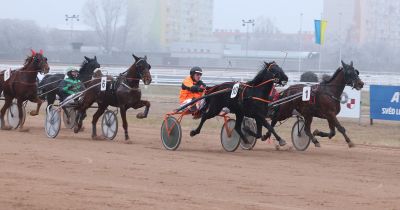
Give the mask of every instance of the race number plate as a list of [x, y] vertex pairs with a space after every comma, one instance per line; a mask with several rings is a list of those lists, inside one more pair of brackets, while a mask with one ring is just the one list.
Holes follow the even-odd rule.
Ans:
[[11, 72], [9, 68], [8, 70], [5, 70], [4, 75], [4, 81], [7, 81], [10, 77]]
[[101, 91], [105, 91], [106, 89], [107, 81], [107, 77], [102, 77], [101, 80]]
[[310, 101], [311, 92], [311, 88], [312, 87], [308, 86], [303, 88], [302, 101]]
[[231, 96], [231, 98], [235, 98], [237, 96], [240, 85], [241, 84], [237, 83], [233, 86], [232, 90], [230, 98]]

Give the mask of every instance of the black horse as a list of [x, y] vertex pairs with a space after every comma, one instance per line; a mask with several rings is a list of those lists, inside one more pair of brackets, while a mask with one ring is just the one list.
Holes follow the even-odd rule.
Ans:
[[262, 134], [262, 125], [274, 134], [281, 147], [287, 143], [274, 131], [272, 127], [265, 118], [266, 118], [268, 111], [268, 106], [270, 93], [275, 83], [279, 85], [285, 85], [288, 80], [288, 78], [284, 72], [275, 62], [267, 63], [265, 62], [262, 69], [259, 72], [254, 79], [246, 83], [241, 83], [237, 95], [233, 98], [231, 98], [231, 91], [236, 83], [224, 83], [213, 87], [207, 88], [206, 95], [220, 91], [223, 93], [206, 98], [205, 106], [200, 111], [202, 112], [201, 117], [201, 121], [198, 127], [190, 132], [191, 137], [200, 133], [202, 127], [205, 121], [218, 115], [224, 107], [229, 108], [230, 112], [236, 115], [235, 129], [245, 143], [249, 142], [242, 132], [241, 127], [244, 116], [255, 119], [257, 124], [257, 133], [252, 132], [247, 128], [245, 128], [247, 132], [257, 138], [261, 138]]
[[[353, 66], [353, 61], [350, 65], [346, 64], [342, 60], [342, 67], [338, 68], [334, 74], [329, 79], [311, 87], [311, 92], [312, 102], [303, 102], [301, 97], [283, 104], [279, 106], [279, 110], [271, 117], [272, 121], [270, 125], [275, 126], [278, 121], [282, 121], [293, 116], [294, 109], [303, 116], [305, 121], [305, 133], [312, 141], [316, 147], [320, 147], [320, 144], [314, 136], [327, 137], [332, 138], [335, 134], [335, 128], [337, 128], [340, 133], [342, 133], [349, 147], [353, 147], [354, 145], [346, 134], [346, 130], [339, 122], [336, 116], [340, 111], [340, 99], [345, 86], [350, 86], [358, 90], [362, 89], [364, 84], [359, 77], [359, 72]], [[316, 130], [311, 134], [311, 124], [314, 117], [325, 119], [329, 122], [330, 133], [321, 132]], [[300, 84], [291, 86], [282, 93], [281, 96], [283, 98], [301, 93], [305, 85]], [[269, 132], [262, 138], [264, 140], [270, 137], [271, 133]]]
[[[59, 93], [59, 88], [58, 90], [59, 85], [64, 78], [66, 76], [63, 74], [55, 74], [51, 75], [46, 75], [39, 84], [40, 92], [45, 95], [40, 96], [42, 100], [47, 100], [48, 105], [53, 104], [56, 99], [56, 95], [60, 94]], [[95, 69], [100, 68], [100, 64], [97, 62], [97, 58], [96, 56], [92, 59], [85, 56], [85, 60], [83, 62], [79, 71], [79, 75], [78, 78], [85, 86], [85, 82], [89, 81], [92, 77], [93, 73]]]

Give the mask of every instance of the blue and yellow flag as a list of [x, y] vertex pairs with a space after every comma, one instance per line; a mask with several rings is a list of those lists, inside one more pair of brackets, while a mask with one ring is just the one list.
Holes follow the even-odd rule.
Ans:
[[315, 26], [315, 40], [316, 44], [318, 44], [323, 45], [324, 43], [325, 38], [325, 34], [327, 23], [327, 21], [323, 20], [314, 20]]

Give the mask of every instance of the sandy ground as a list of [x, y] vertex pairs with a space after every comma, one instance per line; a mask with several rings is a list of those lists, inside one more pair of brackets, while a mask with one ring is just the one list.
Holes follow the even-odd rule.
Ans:
[[[0, 131], [0, 209], [400, 209], [400, 148], [392, 146], [400, 141], [398, 124], [384, 123], [373, 126], [361, 125], [351, 121], [345, 121], [344, 125], [348, 128], [350, 137], [358, 144], [356, 148], [349, 149], [340, 135], [329, 141], [321, 140], [322, 148], [309, 147], [306, 152], [288, 151], [276, 151], [273, 145], [259, 141], [253, 151], [244, 151], [239, 149], [233, 153], [224, 152], [221, 146], [218, 133], [223, 121], [214, 120], [207, 124], [202, 134], [194, 138], [188, 136], [191, 127], [197, 122], [187, 118], [183, 125], [184, 134], [181, 146], [177, 151], [172, 152], [164, 149], [160, 140], [161, 115], [174, 107], [165, 99], [154, 100], [149, 119], [137, 120], [134, 117], [137, 111], [129, 111], [130, 124], [129, 129], [133, 144], [124, 144], [121, 127], [115, 141], [90, 141], [89, 124], [90, 120], [86, 120], [86, 131], [76, 135], [70, 130], [63, 128], [55, 140], [46, 138], [43, 127], [44, 116], [28, 117], [26, 125], [31, 128], [27, 134], [14, 131]], [[288, 142], [290, 142], [288, 131], [293, 122], [290, 121], [277, 129]], [[392, 142], [391, 147], [366, 145], [372, 142], [377, 145], [385, 145], [380, 137]], [[326, 124], [317, 120], [316, 125], [326, 129]]]

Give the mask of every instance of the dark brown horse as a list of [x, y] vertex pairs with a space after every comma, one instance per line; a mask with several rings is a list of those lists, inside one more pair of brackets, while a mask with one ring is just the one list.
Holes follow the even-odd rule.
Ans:
[[[316, 146], [320, 148], [320, 144], [314, 136], [328, 137], [331, 138], [335, 135], [335, 128], [337, 128], [340, 133], [342, 133], [349, 147], [355, 146], [347, 135], [345, 128], [340, 124], [336, 116], [340, 111], [340, 100], [345, 86], [350, 86], [358, 90], [362, 89], [364, 84], [359, 77], [359, 72], [353, 66], [353, 61], [350, 65], [346, 64], [342, 61], [342, 65], [333, 75], [329, 80], [324, 81], [319, 84], [311, 86], [311, 101], [302, 101], [301, 97], [283, 104], [278, 107], [279, 110], [271, 117], [272, 121], [272, 126], [275, 126], [278, 121], [282, 121], [293, 116], [294, 109], [303, 116], [305, 121], [305, 132]], [[325, 119], [329, 122], [330, 133], [321, 132], [316, 130], [311, 134], [311, 124], [314, 117]], [[281, 98], [283, 98], [301, 93], [305, 85], [300, 84], [291, 86], [281, 94]], [[270, 137], [271, 133], [269, 131], [263, 138], [264, 140]]]
[[[0, 114], [1, 124], [1, 130], [9, 130], [12, 128], [5, 125], [4, 117], [6, 111], [11, 105], [14, 98], [17, 99], [17, 103], [19, 115], [20, 123], [19, 127], [20, 131], [28, 131], [25, 129], [23, 129], [23, 116], [22, 107], [24, 102], [28, 100], [41, 105], [42, 101], [37, 97], [37, 80], [36, 80], [38, 72], [44, 73], [48, 73], [50, 68], [47, 62], [47, 58], [43, 56], [43, 52], [42, 50], [38, 53], [32, 50], [32, 55], [27, 58], [23, 67], [20, 69], [12, 71], [10, 78], [6, 81], [2, 78], [0, 78], [2, 82], [1, 86], [4, 92], [5, 102]], [[35, 115], [39, 110], [31, 111], [31, 115]]]
[[[88, 89], [85, 93], [78, 109], [77, 124], [74, 129], [76, 133], [81, 129], [86, 110], [96, 101], [98, 105], [98, 109], [93, 117], [92, 124], [92, 139], [99, 139], [96, 132], [96, 125], [99, 118], [105, 111], [108, 106], [119, 107], [121, 116], [123, 122], [123, 126], [125, 133], [125, 140], [129, 140], [127, 119], [126, 118], [126, 111], [130, 108], [138, 109], [142, 107], [146, 107], [143, 113], [138, 113], [137, 118], [141, 119], [147, 117], [150, 106], [150, 102], [141, 99], [141, 91], [138, 84], [142, 79], [145, 85], [149, 85], [152, 80], [150, 72], [151, 67], [147, 61], [147, 57], [140, 58], [133, 55], [135, 60], [133, 65], [125, 72], [119, 75], [115, 81], [107, 82], [107, 90], [102, 92], [99, 85], [101, 78], [96, 78], [89, 82]], [[113, 80], [111, 76], [106, 80]], [[94, 84], [98, 87], [91, 88]]]

